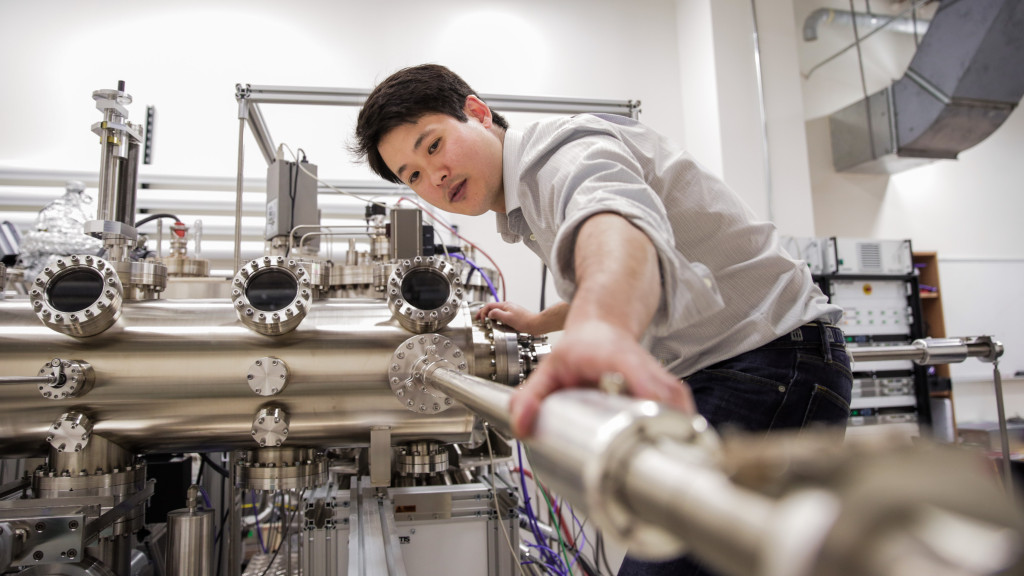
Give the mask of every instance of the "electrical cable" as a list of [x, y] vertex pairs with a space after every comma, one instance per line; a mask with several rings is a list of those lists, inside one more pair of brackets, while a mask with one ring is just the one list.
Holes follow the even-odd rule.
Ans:
[[502, 297], [502, 301], [506, 300], [506, 284], [504, 276], [501, 269], [493, 258], [486, 252], [464, 237], [451, 227], [447, 225], [438, 217], [426, 209], [420, 204], [410, 198], [402, 196], [396, 203], [396, 205], [404, 201], [408, 201], [417, 207], [431, 218], [458, 238], [465, 242], [485, 256], [492, 264], [498, 273], [501, 283]]
[[[500, 511], [497, 500], [497, 487], [494, 478], [496, 474], [496, 467], [494, 457], [489, 430], [490, 427], [485, 421], [484, 425], [485, 429], [485, 437], [487, 441], [488, 451], [490, 457], [492, 481], [492, 490], [494, 494], [493, 502], [497, 516], [497, 520], [511, 552], [514, 558], [519, 558], [519, 552], [512, 544], [507, 528], [502, 520]], [[517, 562], [521, 576], [525, 576], [521, 562]]]
[[165, 218], [172, 219], [176, 222], [180, 222], [180, 219], [176, 216], [172, 214], [166, 213], [160, 213], [156, 214], [152, 214], [134, 223], [134, 227], [137, 228], [151, 221], [161, 218]]
[[[280, 551], [287, 539], [289, 529], [299, 509], [299, 505], [296, 505], [291, 517], [288, 520], [287, 524], [284, 526], [281, 538], [281, 542], [275, 550], [269, 563], [260, 576], [266, 576], [273, 564]], [[301, 502], [306, 490], [304, 487], [297, 499]]]
[[[264, 554], [269, 553], [263, 539], [259, 523], [259, 516], [256, 504], [256, 495], [255, 490], [250, 490], [252, 501], [250, 507], [252, 510], [259, 545]], [[245, 493], [243, 489], [241, 497], [243, 508], [245, 508]]]
[[546, 306], [546, 288], [547, 266], [542, 261], [541, 287], [540, 292], [540, 300], [539, 311], [541, 312], [545, 310]]
[[374, 200], [366, 198], [351, 192], [339, 189], [316, 176], [298, 163], [296, 155], [286, 143], [282, 143], [281, 146], [289, 151], [299, 168], [318, 183], [323, 185], [335, 192], [355, 198], [361, 201], [387, 208], [387, 204]]
[[199, 485], [197, 480], [197, 485], [199, 489], [200, 494], [204, 501], [206, 508], [212, 510], [213, 508], [207, 492], [201, 485]]
[[563, 576], [567, 576], [567, 573], [561, 569], [561, 559], [557, 553], [543, 543], [546, 539], [539, 527], [537, 518], [533, 511], [526, 482], [523, 463], [522, 447], [522, 443], [517, 441], [517, 445], [519, 464], [520, 480], [524, 495], [524, 509], [528, 519], [528, 523], [535, 538], [535, 545], [526, 544], [530, 547], [536, 548], [540, 553], [541, 564], [550, 571]]
[[495, 288], [491, 280], [482, 268], [464, 256], [459, 254], [453, 254], [448, 257], [459, 259], [470, 265], [473, 269], [477, 271], [485, 281], [492, 295], [497, 302], [501, 301]]
[[226, 469], [212, 461], [205, 453], [200, 453], [201, 459], [222, 477], [226, 478], [230, 475]]

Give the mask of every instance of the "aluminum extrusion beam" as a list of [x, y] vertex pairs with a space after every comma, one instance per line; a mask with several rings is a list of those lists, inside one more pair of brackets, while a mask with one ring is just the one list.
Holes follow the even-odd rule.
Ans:
[[[545, 113], [606, 113], [634, 117], [639, 106], [639, 102], [631, 100], [576, 99], [570, 98], [517, 96], [485, 94], [479, 96], [492, 107], [500, 111], [534, 112]], [[355, 89], [312, 87], [296, 87], [261, 85], [247, 85], [241, 96], [254, 103], [344, 106], [361, 106], [372, 91], [366, 89]]]

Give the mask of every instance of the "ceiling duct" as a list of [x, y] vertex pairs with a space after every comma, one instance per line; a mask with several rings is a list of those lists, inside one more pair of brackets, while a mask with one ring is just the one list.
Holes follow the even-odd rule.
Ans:
[[803, 31], [803, 37], [805, 41], [814, 41], [818, 39], [818, 27], [822, 24], [830, 24], [851, 26], [855, 17], [858, 31], [868, 31], [883, 25], [889, 30], [909, 34], [923, 34], [927, 31], [930, 21], [928, 20], [903, 17], [891, 18], [875, 14], [861, 13], [825, 8], [820, 8], [811, 13], [805, 20]]
[[1024, 3], [1020, 0], [948, 0], [941, 3], [904, 76], [886, 88], [833, 114], [829, 119], [835, 169], [847, 172], [896, 173], [935, 159], [955, 159], [960, 152], [984, 140], [1003, 123], [1024, 95]]

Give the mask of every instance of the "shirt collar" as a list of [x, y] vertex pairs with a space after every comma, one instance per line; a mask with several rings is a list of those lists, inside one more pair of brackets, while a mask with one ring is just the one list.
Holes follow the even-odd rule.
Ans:
[[503, 142], [503, 185], [504, 191], [505, 213], [496, 213], [496, 227], [498, 232], [507, 243], [516, 243], [522, 241], [522, 236], [513, 231], [509, 219], [511, 215], [514, 222], [522, 221], [519, 215], [521, 206], [518, 194], [521, 168], [523, 133], [518, 130], [510, 128], [505, 131]]

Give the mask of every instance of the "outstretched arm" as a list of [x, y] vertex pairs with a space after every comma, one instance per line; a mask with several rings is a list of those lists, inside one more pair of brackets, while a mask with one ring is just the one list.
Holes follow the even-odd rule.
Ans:
[[574, 262], [577, 289], [565, 316], [564, 333], [555, 347], [512, 398], [510, 406], [513, 426], [518, 436], [527, 436], [531, 432], [538, 407], [543, 398], [560, 388], [596, 386], [603, 374], [618, 373], [624, 376], [628, 392], [635, 396], [659, 401], [681, 410], [691, 412], [695, 410], [689, 388], [666, 370], [638, 342], [656, 312], [661, 296], [660, 270], [657, 253], [647, 236], [624, 218], [614, 213], [601, 213], [589, 218], [579, 229], [574, 250]]

